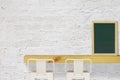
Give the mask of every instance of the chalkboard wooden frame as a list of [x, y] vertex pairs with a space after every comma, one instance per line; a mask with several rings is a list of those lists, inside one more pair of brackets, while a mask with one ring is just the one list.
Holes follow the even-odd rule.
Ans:
[[[117, 55], [118, 53], [118, 22], [113, 20], [110, 21], [106, 20], [108, 21], [104, 20], [99, 21], [101, 20], [95, 20], [97, 21], [92, 21], [92, 54], [95, 55]], [[114, 53], [96, 53], [95, 50], [95, 45], [94, 47], [95, 43], [94, 34], [95, 36], [94, 31], [95, 26], [93, 25], [96, 23], [101, 23], [105, 24], [106, 22], [106, 24], [111, 23], [115, 24], [114, 28], [115, 26], [114, 30], [115, 29], [114, 33], [115, 31], [115, 37], [114, 40], [115, 38], [114, 42], [115, 41], [114, 45], [115, 43], [114, 47], [115, 47]]]

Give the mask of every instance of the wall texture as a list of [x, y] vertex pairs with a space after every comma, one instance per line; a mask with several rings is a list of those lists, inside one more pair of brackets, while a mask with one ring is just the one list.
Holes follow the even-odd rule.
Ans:
[[[0, 72], [1, 70], [0, 75], [1, 80], [27, 80], [27, 69], [24, 63], [23, 64], [23, 59], [24, 55], [29, 54], [78, 54], [82, 54], [86, 55], [87, 54], [91, 55], [92, 53], [92, 49], [91, 44], [92, 40], [91, 35], [92, 31], [91, 24], [92, 20], [118, 20], [120, 23], [120, 0], [0, 0]], [[117, 71], [116, 67], [113, 65], [116, 70]], [[102, 80], [98, 78], [97, 80]], [[117, 79], [114, 80], [118, 80], [118, 77]]]
[[1, 35], [0, 43], [0, 47], [13, 47], [18, 48], [22, 47], [27, 48], [26, 53], [42, 53], [50, 54], [48, 53], [59, 54], [90, 54], [92, 53], [91, 46], [92, 39], [91, 38], [92, 28], [91, 24], [92, 20], [120, 20], [120, 7], [120, 1], [118, 0], [99, 0], [101, 1], [95, 0], [75, 0], [77, 1], [71, 0], [9, 0], [0, 0], [0, 37]]

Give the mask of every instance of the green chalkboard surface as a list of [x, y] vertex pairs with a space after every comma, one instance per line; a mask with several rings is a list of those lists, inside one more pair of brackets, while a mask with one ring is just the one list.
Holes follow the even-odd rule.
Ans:
[[108, 23], [110, 22], [105, 23], [104, 21], [104, 23], [100, 22], [95, 22], [97, 23], [93, 23], [93, 26], [94, 30], [93, 28], [94, 32], [93, 30], [94, 38], [94, 45], [93, 43], [94, 47], [93, 46], [94, 49], [94, 54], [116, 54], [116, 23], [115, 22], [111, 23], [112, 22]]

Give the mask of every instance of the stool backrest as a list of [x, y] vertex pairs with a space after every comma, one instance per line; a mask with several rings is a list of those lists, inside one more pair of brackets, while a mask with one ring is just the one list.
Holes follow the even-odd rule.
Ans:
[[84, 73], [84, 69], [85, 69], [84, 63], [86, 62], [90, 63], [89, 70], [88, 69], [89, 73], [91, 73], [92, 67], [92, 60], [90, 59], [69, 59], [69, 58], [65, 60], [65, 71], [68, 72], [67, 65], [69, 61], [72, 61], [73, 63], [73, 68], [74, 66], [73, 71], [75, 73], [81, 74]]
[[53, 67], [53, 71], [52, 72], [56, 71], [55, 70], [55, 64], [53, 59], [38, 59], [30, 58], [32, 59], [28, 59], [27, 64], [29, 73], [30, 71], [31, 73], [30, 68], [30, 62], [35, 62], [36, 68], [36, 73], [46, 73], [47, 71], [46, 66], [47, 68], [47, 62], [50, 61], [52, 63]]

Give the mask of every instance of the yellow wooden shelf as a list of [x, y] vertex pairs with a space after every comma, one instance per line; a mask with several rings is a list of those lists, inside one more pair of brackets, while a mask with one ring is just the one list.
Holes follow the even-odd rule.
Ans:
[[93, 63], [120, 63], [120, 56], [114, 55], [25, 55], [24, 58], [24, 62], [26, 63], [28, 59], [32, 58], [39, 59], [47, 59], [45, 58], [50, 59], [54, 59], [55, 62], [60, 63], [64, 63], [65, 61], [65, 59], [70, 58], [80, 59], [87, 58], [92, 59]]

